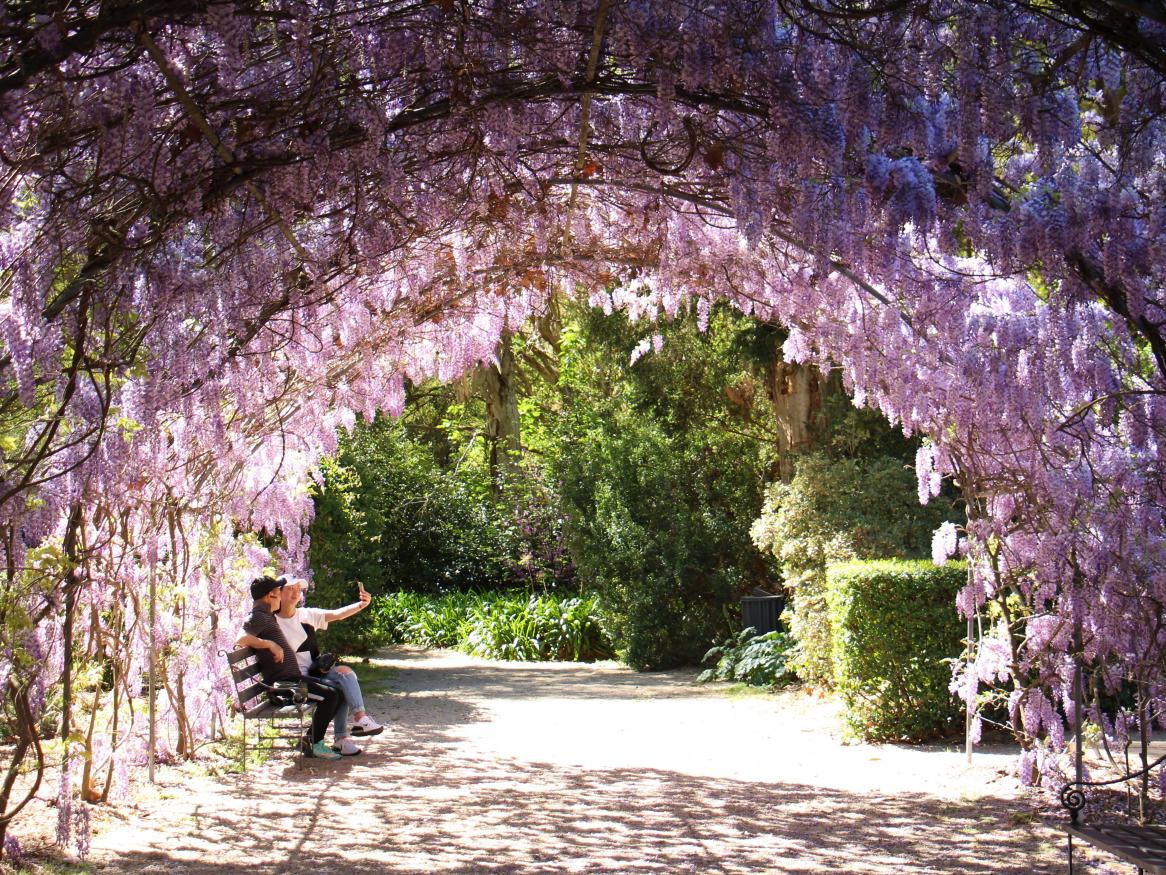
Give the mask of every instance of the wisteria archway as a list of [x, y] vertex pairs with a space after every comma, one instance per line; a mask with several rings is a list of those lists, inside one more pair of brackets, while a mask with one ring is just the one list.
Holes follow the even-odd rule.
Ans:
[[[188, 755], [223, 707], [216, 652], [233, 637], [242, 581], [273, 558], [247, 531], [281, 532], [280, 564], [301, 562], [313, 465], [357, 414], [401, 409], [404, 379], [456, 376], [492, 355], [499, 333], [539, 312], [555, 292], [661, 319], [723, 298], [751, 314], [791, 326], [787, 357], [834, 363], [857, 399], [932, 440], [919, 459], [921, 500], [954, 475], [971, 506], [966, 545], [976, 572], [958, 607], [1021, 605], [1007, 635], [991, 635], [961, 683], [970, 701], [979, 682], [1014, 677], [1014, 719], [1032, 736], [1062, 741], [1074, 632], [1107, 683], [1136, 677], [1158, 711], [1166, 662], [1162, 452], [1166, 426], [1166, 337], [1163, 312], [1166, 17], [1157, 6], [1111, 2], [874, 4], [843, 7], [824, 2], [356, 2], [352, 0], [132, 0], [122, 3], [11, 2], [0, 12], [0, 339], [0, 519], [4, 564], [0, 682], [21, 758], [40, 755], [33, 727], [51, 685], [72, 683], [68, 650], [117, 665], [110, 695], [136, 700], [151, 636], [165, 649], [170, 753]], [[128, 725], [73, 727], [72, 748], [85, 763], [62, 771], [62, 831], [68, 834], [74, 793], [98, 797], [143, 754], [141, 714]], [[152, 583], [174, 609], [148, 625], [143, 595]], [[940, 531], [937, 553], [955, 551], [955, 532]], [[97, 620], [86, 637], [71, 627], [80, 614]]]

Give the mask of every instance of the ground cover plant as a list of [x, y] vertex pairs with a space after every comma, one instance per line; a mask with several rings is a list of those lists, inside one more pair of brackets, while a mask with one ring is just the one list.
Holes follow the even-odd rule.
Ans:
[[796, 643], [787, 632], [777, 631], [758, 633], [756, 629], [748, 627], [706, 653], [702, 662], [711, 666], [696, 677], [699, 682], [720, 681], [735, 681], [753, 686], [774, 687], [794, 682], [797, 677], [792, 667], [790, 657]]
[[372, 609], [383, 638], [396, 642], [416, 644], [428, 647], [453, 647], [484, 658], [523, 661], [556, 660], [587, 661], [610, 658], [613, 654], [611, 642], [603, 628], [595, 597], [574, 597], [552, 594], [534, 595], [523, 592], [456, 592], [438, 596], [409, 592], [397, 592], [376, 600]]
[[[37, 741], [47, 709], [59, 714], [61, 843], [85, 835], [83, 793], [143, 764], [147, 742], [144, 693], [159, 694], [164, 755], [190, 758], [224, 715], [218, 651], [231, 644], [250, 575], [304, 567], [321, 463], [356, 419], [402, 412], [407, 383], [449, 382], [488, 364], [503, 373], [511, 331], [545, 318], [560, 294], [625, 315], [643, 331], [635, 350], [655, 356], [664, 323], [690, 308], [701, 321], [719, 302], [786, 329], [784, 361], [838, 369], [846, 391], [924, 441], [915, 463], [921, 500], [932, 500], [951, 477], [969, 508], [966, 527], [943, 527], [934, 555], [965, 555], [972, 569], [956, 607], [995, 621], [957, 687], [973, 709], [982, 683], [1009, 685], [1012, 725], [1029, 747], [1024, 776], [1056, 775], [1073, 656], [1083, 657], [1101, 687], [1088, 710], [1109, 732], [1162, 720], [1166, 629], [1152, 622], [1166, 598], [1166, 387], [1164, 23], [1153, 3], [983, 0], [847, 10], [812, 2], [600, 3], [593, 11], [549, 2], [375, 5], [350, 0], [195, 3], [10, 3], [0, 11], [0, 626], [0, 710], [14, 740], [7, 776], [43, 766]], [[692, 582], [664, 550], [652, 587], [665, 596]], [[0, 836], [22, 801], [0, 777]], [[1111, 714], [1125, 685], [1140, 689], [1138, 713]], [[632, 505], [630, 491], [609, 502], [618, 531]], [[661, 445], [646, 425], [640, 451]], [[684, 485], [667, 464], [660, 485]]]

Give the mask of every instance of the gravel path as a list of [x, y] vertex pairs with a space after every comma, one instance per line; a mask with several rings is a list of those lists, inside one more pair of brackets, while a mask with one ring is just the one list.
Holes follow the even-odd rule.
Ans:
[[223, 781], [170, 775], [154, 796], [123, 808], [125, 820], [108, 823], [94, 840], [91, 860], [99, 871], [138, 873], [251, 873], [646, 872], [1048, 873], [1063, 871], [1062, 839], [1019, 799], [1006, 750], [977, 753], [972, 767], [958, 750], [841, 744], [834, 705], [800, 693], [732, 696], [715, 687], [693, 685], [691, 672], [637, 674], [615, 665], [496, 663], [451, 652], [393, 648], [376, 661], [399, 669], [392, 693], [376, 698], [369, 707], [390, 725], [385, 734], [367, 743], [365, 755], [335, 763], [311, 761], [300, 771], [287, 756]]

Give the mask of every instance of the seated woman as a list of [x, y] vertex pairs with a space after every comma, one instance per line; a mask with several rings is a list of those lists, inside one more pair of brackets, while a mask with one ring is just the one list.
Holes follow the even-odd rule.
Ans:
[[[345, 619], [364, 609], [371, 601], [371, 595], [358, 583], [359, 602], [331, 611], [300, 606], [302, 595], [309, 585], [303, 579], [288, 579], [280, 591], [280, 607], [275, 617], [288, 643], [295, 651], [302, 673], [306, 676], [314, 659], [319, 655], [315, 632], [326, 628], [330, 623]], [[357, 755], [363, 751], [353, 741], [350, 735], [369, 736], [381, 733], [384, 729], [365, 710], [362, 694], [356, 675], [348, 666], [338, 665], [324, 675], [323, 680], [335, 686], [342, 692], [344, 700], [335, 714], [333, 732], [336, 750], [344, 756]], [[348, 714], [351, 709], [353, 720], [348, 726]]]

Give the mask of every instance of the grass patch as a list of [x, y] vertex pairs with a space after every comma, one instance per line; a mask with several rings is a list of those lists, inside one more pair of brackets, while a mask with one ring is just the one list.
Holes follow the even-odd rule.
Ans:
[[95, 871], [92, 865], [75, 861], [30, 855], [17, 865], [7, 862], [0, 862], [0, 875], [92, 875]]
[[379, 664], [370, 660], [342, 659], [341, 663], [347, 665], [352, 668], [358, 677], [362, 693], [366, 695], [391, 692], [393, 683], [399, 675], [398, 668]]
[[735, 682], [726, 684], [718, 688], [718, 692], [727, 698], [742, 699], [772, 696], [774, 692], [773, 688], [756, 686], [741, 682]]

